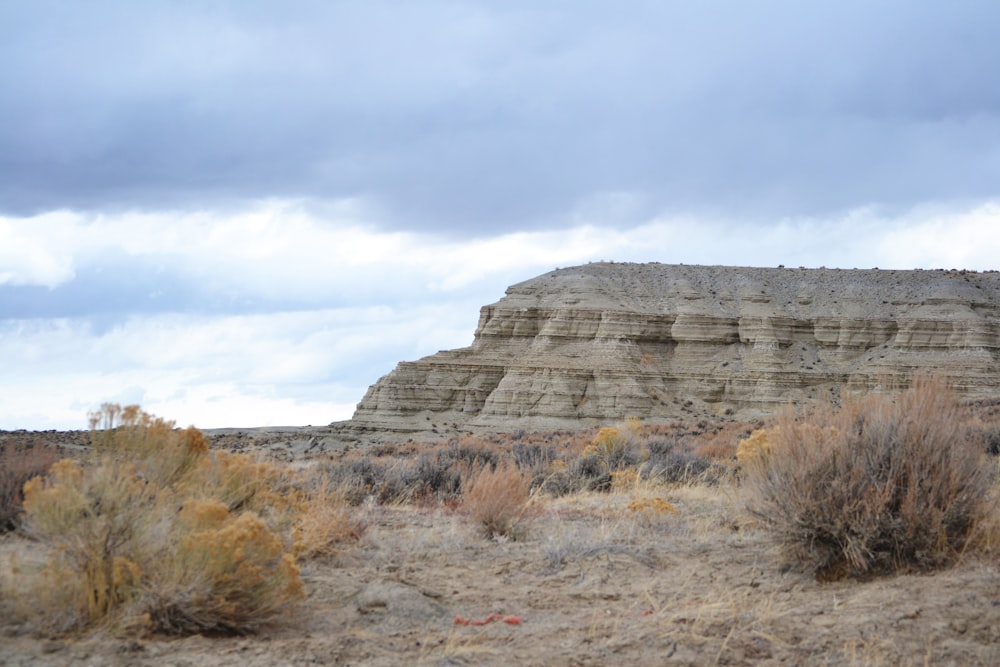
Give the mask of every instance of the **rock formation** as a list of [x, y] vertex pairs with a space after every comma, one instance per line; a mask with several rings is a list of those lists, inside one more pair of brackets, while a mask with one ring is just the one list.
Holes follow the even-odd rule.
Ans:
[[1000, 393], [1000, 272], [843, 270], [597, 263], [554, 271], [511, 287], [498, 303], [483, 307], [472, 346], [443, 352], [412, 362], [403, 362], [369, 389], [350, 423], [357, 430], [419, 433], [437, 429], [501, 430], [577, 427], [635, 416], [649, 420], [712, 413], [756, 417], [779, 404], [906, 380], [915, 370], [938, 370], [967, 398], [996, 398]]

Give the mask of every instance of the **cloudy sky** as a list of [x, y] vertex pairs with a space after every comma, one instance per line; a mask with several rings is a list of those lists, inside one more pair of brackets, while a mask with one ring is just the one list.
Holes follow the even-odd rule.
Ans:
[[797, 0], [474, 1], [174, 0], [0, 0], [0, 429], [85, 428], [87, 412], [103, 402], [140, 403], [155, 414], [202, 427], [327, 423], [348, 417], [368, 386], [398, 362], [470, 343], [481, 305], [498, 301], [508, 285], [555, 268], [595, 260], [795, 266], [1000, 269], [1000, 4], [978, 1], [873, 0], [808, 3]]

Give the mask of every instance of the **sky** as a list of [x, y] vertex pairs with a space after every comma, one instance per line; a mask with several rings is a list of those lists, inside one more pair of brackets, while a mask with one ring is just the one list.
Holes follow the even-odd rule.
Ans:
[[204, 428], [323, 424], [349, 418], [367, 388], [401, 361], [471, 344], [480, 306], [499, 301], [507, 286], [562, 266], [603, 260], [765, 266], [995, 269], [1000, 243], [1000, 4], [981, 1], [876, 0], [806, 3], [799, 0], [450, 1], [214, 0], [0, 0], [0, 429], [86, 429], [88, 413], [104, 402], [137, 403], [156, 415]]

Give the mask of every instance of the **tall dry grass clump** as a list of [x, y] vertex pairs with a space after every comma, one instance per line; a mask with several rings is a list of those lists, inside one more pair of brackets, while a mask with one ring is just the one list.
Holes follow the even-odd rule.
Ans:
[[524, 538], [532, 513], [530, 490], [531, 480], [514, 466], [503, 463], [493, 468], [486, 466], [472, 473], [463, 485], [462, 507], [487, 538], [495, 539], [499, 538], [516, 540]]
[[196, 428], [181, 430], [134, 407], [105, 406], [92, 417], [93, 460], [83, 463], [65, 459], [53, 465], [48, 475], [32, 478], [24, 487], [24, 532], [50, 547], [50, 559], [40, 570], [20, 570], [21, 614], [41, 632], [58, 633], [101, 627], [180, 633], [203, 632], [247, 633], [281, 617], [304, 596], [295, 559], [293, 528], [310, 496], [295, 489], [279, 469], [244, 456], [209, 452], [206, 439]]
[[340, 555], [346, 545], [356, 542], [361, 539], [367, 528], [366, 522], [356, 516], [342, 490], [334, 485], [325, 475], [320, 475], [301, 504], [292, 531], [295, 555], [301, 559], [321, 559]]
[[948, 565], [965, 549], [977, 529], [994, 510], [992, 468], [984, 459], [983, 444], [964, 427], [955, 397], [939, 379], [918, 376], [909, 389], [892, 395], [869, 395], [845, 402], [841, 410], [828, 406], [805, 416], [786, 411], [769, 431], [755, 434], [741, 452], [750, 512], [775, 532], [793, 557], [813, 568], [819, 578], [861, 577], [903, 570], [926, 570]]

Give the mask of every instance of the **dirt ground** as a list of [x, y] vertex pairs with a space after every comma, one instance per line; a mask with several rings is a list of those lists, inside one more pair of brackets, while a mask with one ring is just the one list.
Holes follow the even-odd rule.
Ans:
[[[99, 635], [73, 640], [32, 637], [19, 627], [0, 627], [0, 665], [136, 665], [177, 666], [238, 665], [242, 667], [285, 665], [1000, 665], [1000, 575], [996, 564], [970, 557], [951, 569], [934, 574], [897, 576], [866, 582], [818, 583], [810, 574], [789, 568], [767, 534], [742, 514], [739, 489], [724, 485], [665, 488], [639, 487], [630, 491], [538, 499], [538, 513], [522, 542], [485, 540], [459, 511], [445, 507], [369, 506], [362, 509], [370, 525], [364, 540], [336, 560], [306, 563], [302, 568], [309, 598], [287, 621], [256, 636], [124, 639]], [[630, 502], [661, 497], [676, 507], [677, 513], [629, 509]], [[0, 537], [0, 564], [13, 552], [27, 547], [21, 537]]]

